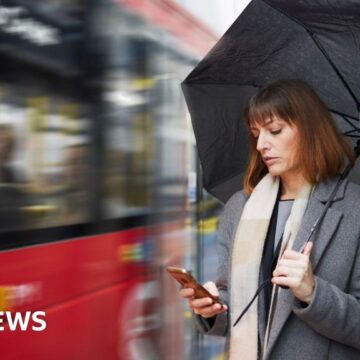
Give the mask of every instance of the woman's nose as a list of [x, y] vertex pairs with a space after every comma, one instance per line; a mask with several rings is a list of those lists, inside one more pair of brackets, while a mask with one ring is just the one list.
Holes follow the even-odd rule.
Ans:
[[256, 147], [259, 152], [263, 151], [264, 150], [269, 148], [269, 143], [267, 137], [265, 133], [260, 131], [257, 141], [257, 147]]

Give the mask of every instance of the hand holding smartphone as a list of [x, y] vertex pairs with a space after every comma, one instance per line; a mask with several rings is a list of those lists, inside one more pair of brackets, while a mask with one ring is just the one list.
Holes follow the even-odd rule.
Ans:
[[207, 297], [213, 299], [213, 304], [217, 303], [223, 306], [221, 302], [199, 283], [196, 280], [187, 270], [181, 268], [169, 266], [167, 270], [172, 277], [176, 280], [185, 288], [192, 288], [194, 291], [194, 298], [197, 299], [205, 298]]

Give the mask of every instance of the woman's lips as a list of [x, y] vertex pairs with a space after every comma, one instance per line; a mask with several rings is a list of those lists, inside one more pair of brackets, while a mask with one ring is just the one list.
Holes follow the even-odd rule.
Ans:
[[277, 158], [275, 157], [266, 157], [265, 156], [264, 161], [266, 164], [267, 165], [272, 165], [275, 161], [276, 163]]

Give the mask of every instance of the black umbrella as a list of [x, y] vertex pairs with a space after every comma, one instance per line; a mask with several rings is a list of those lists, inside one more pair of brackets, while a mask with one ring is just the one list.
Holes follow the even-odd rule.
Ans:
[[224, 202], [236, 191], [242, 187], [242, 177], [247, 164], [248, 152], [247, 132], [241, 118], [244, 107], [250, 96], [256, 92], [258, 88], [280, 79], [301, 79], [309, 83], [327, 105], [341, 129], [346, 135], [356, 137], [358, 133], [358, 124], [360, 104], [360, 0], [253, 0], [209, 53], [198, 65], [183, 82], [182, 87], [191, 116], [203, 172], [204, 188]]

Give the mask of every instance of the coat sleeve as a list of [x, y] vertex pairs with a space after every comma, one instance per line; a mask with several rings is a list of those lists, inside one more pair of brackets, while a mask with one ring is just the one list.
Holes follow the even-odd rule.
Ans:
[[360, 255], [360, 250], [359, 245], [357, 251], [347, 293], [343, 292], [339, 288], [328, 282], [318, 277], [315, 277], [316, 281], [313, 298], [310, 304], [304, 308], [299, 307], [294, 309], [294, 313], [302, 320], [323, 336], [346, 345], [348, 345], [360, 350]]
[[[220, 300], [229, 306], [230, 300], [230, 291], [228, 282], [230, 278], [231, 264], [231, 255], [233, 240], [246, 199], [245, 194], [241, 191], [234, 194], [225, 205], [219, 219], [218, 238], [218, 258], [217, 277], [215, 281], [220, 293]], [[229, 326], [229, 311], [208, 319], [204, 318], [198, 315], [194, 316], [196, 326], [200, 332], [210, 335], [225, 336], [228, 334]]]

